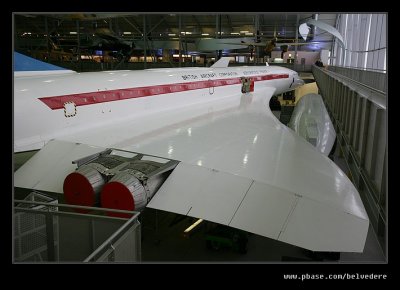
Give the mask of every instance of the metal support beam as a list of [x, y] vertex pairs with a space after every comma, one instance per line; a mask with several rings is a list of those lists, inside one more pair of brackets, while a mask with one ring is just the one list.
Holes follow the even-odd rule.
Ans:
[[196, 15], [192, 15], [192, 17], [198, 28], [201, 33], [203, 33], [203, 28], [200, 24], [198, 20], [195, 16]]
[[[53, 217], [48, 211], [46, 214], [45, 212], [46, 229], [47, 249], [47, 260], [50, 261], [55, 261], [55, 252], [54, 233]], [[48, 207], [47, 210], [49, 209]]]
[[[255, 32], [256, 38], [255, 42], [259, 41], [258, 40], [257, 38], [259, 37], [259, 32], [260, 34], [259, 28], [260, 24], [259, 26], [259, 15], [257, 15], [259, 14], [255, 15]], [[256, 66], [257, 61], [259, 57], [259, 46], [256, 46], [255, 48], [254, 63]]]
[[[42, 46], [43, 45], [44, 45], [46, 40], [42, 39], [41, 39], [39, 44], [34, 48], [32, 45], [32, 41], [30, 47], [31, 47], [31, 51], [33, 51], [33, 54], [37, 53], [40, 49]], [[33, 22], [32, 25], [36, 28], [38, 32], [42, 32], [43, 30], [43, 29], [39, 27], [36, 23]], [[32, 27], [31, 27], [28, 29], [32, 31]], [[26, 30], [28, 30], [27, 28]]]
[[[336, 58], [336, 52], [335, 47], [336, 41], [336, 37], [333, 37], [333, 40], [331, 46], [331, 59], [329, 59], [328, 65], [339, 65], [338, 60]], [[335, 27], [338, 31], [339, 30], [338, 27], [340, 14], [337, 14], [335, 20]]]
[[[46, 41], [46, 45], [47, 55], [50, 56], [50, 48], [49, 37], [48, 24], [48, 20], [47, 16], [43, 17], [45, 18], [45, 25]], [[48, 58], [47, 62], [49, 60]]]
[[77, 46], [78, 62], [79, 67], [80, 71], [82, 69], [81, 66], [81, 59], [80, 42], [80, 29], [79, 20], [76, 20], [77, 34]]
[[147, 67], [147, 41], [146, 24], [146, 15], [143, 15], [143, 33], [144, 49], [144, 69], [148, 68]]
[[119, 22], [119, 18], [115, 18], [114, 22], [115, 26], [114, 31], [117, 35], [121, 37], [123, 34], [123, 32], [121, 32]]
[[[231, 28], [232, 28], [232, 23], [231, 19], [229, 15], [226, 15], [227, 20], [228, 24], [228, 27]], [[232, 33], [232, 30], [231, 31]]]
[[[216, 16], [216, 38], [219, 39], [221, 38], [221, 16], [222, 15], [218, 14]], [[220, 58], [222, 54], [222, 52], [221, 50], [217, 50], [216, 53], [216, 60], [217, 62]]]
[[161, 17], [163, 18], [155, 24], [147, 33], [149, 34], [163, 22], [164, 22], [167, 16], [163, 16], [165, 17]]
[[179, 41], [179, 67], [181, 67], [182, 61], [182, 41], [181, 37], [182, 27], [181, 15], [179, 13], [178, 18], [178, 25]]
[[143, 34], [143, 32], [134, 24], [125, 17], [122, 17], [125, 21], [133, 27], [139, 34]]
[[[298, 42], [298, 38], [299, 24], [299, 14], [297, 14], [296, 17], [296, 26], [295, 41]], [[295, 45], [294, 61], [294, 65], [298, 64], [297, 63], [297, 51], [298, 47], [299, 46]]]

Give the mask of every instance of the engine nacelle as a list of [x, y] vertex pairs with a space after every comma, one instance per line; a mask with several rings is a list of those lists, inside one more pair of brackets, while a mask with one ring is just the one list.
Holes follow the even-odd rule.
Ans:
[[[149, 167], [158, 167], [155, 162], [138, 160], [130, 164], [128, 169], [117, 174], [104, 186], [101, 195], [101, 206], [105, 208], [111, 208], [116, 209], [141, 211], [147, 204], [151, 198], [166, 179], [167, 175], [163, 174], [157, 175], [149, 179], [147, 177], [144, 173], [148, 171]], [[131, 215], [128, 214], [109, 212], [108, 215], [118, 217], [128, 217]]]
[[[109, 154], [114, 150], [108, 149], [100, 153], [80, 159], [74, 162], [78, 164], [76, 171], [70, 174], [65, 178], [63, 187], [66, 202], [73, 205], [96, 206], [100, 204], [105, 208], [140, 211], [145, 207], [151, 198], [169, 175], [170, 171], [176, 167], [178, 161], [162, 158], [148, 157], [151, 159], [156, 159], [162, 162], [147, 160], [142, 160], [146, 155], [135, 153], [133, 157], [125, 157], [115, 154]], [[109, 212], [108, 215], [118, 217], [129, 217], [132, 215], [114, 212]], [[79, 212], [86, 213], [88, 210], [79, 210]]]
[[[139, 210], [143, 208], [147, 203], [147, 194], [145, 189], [142, 183], [133, 175], [127, 172], [122, 172], [115, 175], [103, 188], [101, 195], [101, 203], [102, 207], [107, 208], [111, 208], [125, 210]], [[108, 215], [113, 216], [124, 217], [128, 216], [126, 214], [109, 212]]]
[[[63, 186], [65, 201], [70, 204], [77, 205], [90, 206], [94, 206], [98, 203], [101, 190], [106, 182], [104, 177], [97, 170], [93, 168], [88, 165], [81, 165], [75, 172], [71, 173], [65, 178]], [[89, 211], [82, 209], [77, 211], [84, 213]]]

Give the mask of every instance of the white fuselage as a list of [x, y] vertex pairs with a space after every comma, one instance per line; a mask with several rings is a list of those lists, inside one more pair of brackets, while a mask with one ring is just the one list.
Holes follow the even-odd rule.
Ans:
[[264, 87], [272, 87], [276, 88], [275, 95], [293, 89], [301, 83], [296, 72], [282, 67], [252, 66], [248, 67], [204, 68], [186, 68], [154, 69], [138, 71], [105, 71], [101, 72], [21, 77], [14, 77], [14, 152], [39, 149], [49, 140], [93, 128], [129, 119], [152, 115], [178, 108], [183, 108], [200, 104], [215, 102], [233, 95], [241, 94], [242, 83], [240, 77], [249, 77], [254, 79], [254, 90], [256, 91]]

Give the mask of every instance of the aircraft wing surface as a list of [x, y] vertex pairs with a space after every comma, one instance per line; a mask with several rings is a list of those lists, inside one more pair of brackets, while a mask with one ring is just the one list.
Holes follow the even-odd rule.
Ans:
[[237, 228], [316, 251], [362, 252], [367, 234], [369, 221], [358, 192], [348, 178], [330, 159], [318, 152], [315, 148], [277, 120], [269, 108], [269, 100], [275, 90], [272, 86], [253, 93], [233, 95], [218, 102], [205, 103], [175, 110], [173, 119], [170, 113], [160, 112], [157, 116], [128, 120], [118, 125], [107, 126], [60, 138], [65, 140], [103, 147], [110, 147], [163, 157], [181, 161], [147, 206], [154, 208], [205, 219]]

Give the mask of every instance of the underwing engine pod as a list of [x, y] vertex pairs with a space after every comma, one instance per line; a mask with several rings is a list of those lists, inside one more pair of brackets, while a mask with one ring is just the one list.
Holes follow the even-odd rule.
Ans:
[[[124, 170], [115, 175], [103, 188], [101, 195], [101, 207], [125, 210], [134, 210], [139, 211], [143, 209], [165, 180], [167, 176], [165, 173], [152, 176], [151, 173], [161, 168], [164, 164], [152, 161], [142, 160], [135, 160], [128, 165]], [[108, 215], [118, 217], [128, 217], [131, 215], [114, 212], [109, 212]]]
[[[92, 207], [97, 206], [113, 209], [136, 211], [142, 210], [178, 163], [178, 161], [151, 156], [147, 156], [143, 154], [113, 149], [107, 149], [102, 152], [91, 155], [74, 161], [78, 166], [75, 172], [71, 173], [65, 178], [63, 188], [65, 199], [68, 204], [79, 205]], [[108, 212], [108, 216], [123, 217], [130, 217], [130, 214], [126, 214], [114, 212]], [[86, 213], [89, 211], [84, 209], [79, 209], [78, 212]]]
[[[64, 181], [63, 188], [65, 200], [68, 204], [88, 206], [94, 206], [99, 199], [99, 195], [105, 183], [104, 177], [95, 169], [88, 165], [81, 165], [75, 172], [71, 173], [66, 177]], [[88, 210], [80, 209], [79, 212], [84, 213], [88, 212]]]
[[[100, 200], [100, 193], [104, 185], [113, 175], [111, 170], [115, 170], [123, 164], [128, 162], [129, 159], [121, 156], [108, 154], [111, 150], [107, 150], [101, 153], [72, 162], [78, 164], [78, 167], [75, 172], [69, 174], [64, 180], [63, 189], [66, 202], [70, 204], [77, 205], [88, 206], [92, 207], [98, 205]], [[79, 209], [78, 212], [86, 213], [89, 210]]]

